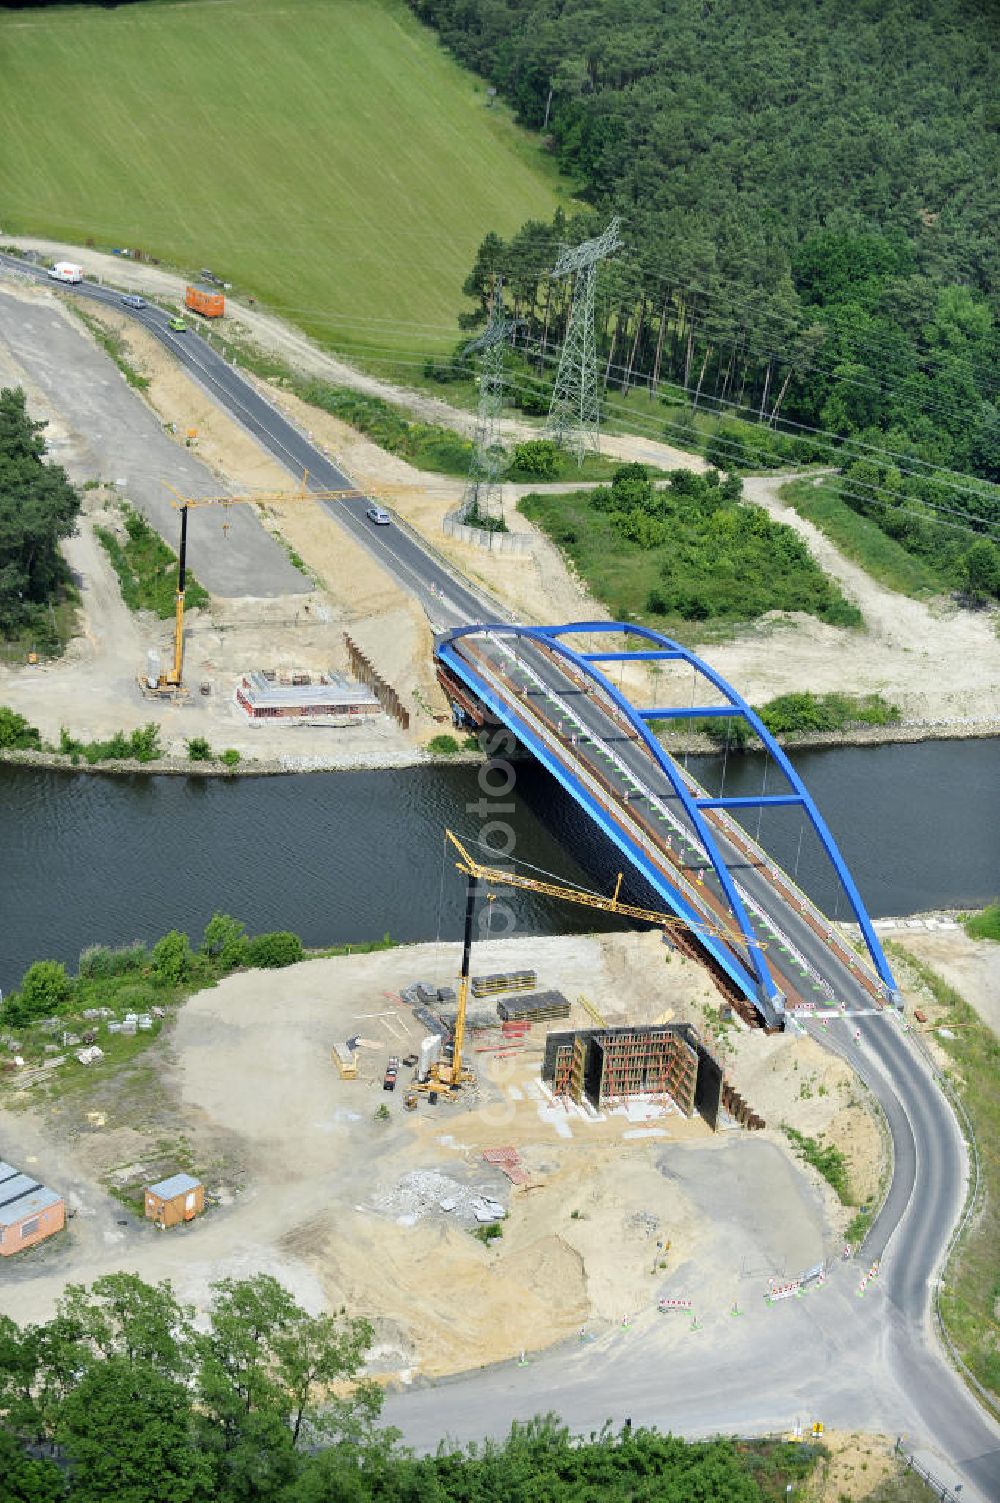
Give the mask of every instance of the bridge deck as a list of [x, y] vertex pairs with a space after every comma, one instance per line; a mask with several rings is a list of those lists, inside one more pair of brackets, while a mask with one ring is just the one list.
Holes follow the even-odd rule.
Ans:
[[[682, 798], [630, 720], [586, 672], [565, 661], [542, 640], [483, 629], [483, 633], [445, 640], [438, 645], [439, 660], [537, 755], [688, 927], [699, 949], [725, 981], [772, 1026], [780, 1021], [782, 1009], [843, 1004], [856, 1009], [883, 1006], [887, 989], [810, 900], [722, 807], [701, 809], [737, 889], [776, 996], [768, 996], [754, 970], [752, 947], [736, 921], [715, 869], [702, 848]], [[679, 768], [686, 792], [696, 800], [709, 797], [691, 775]]]

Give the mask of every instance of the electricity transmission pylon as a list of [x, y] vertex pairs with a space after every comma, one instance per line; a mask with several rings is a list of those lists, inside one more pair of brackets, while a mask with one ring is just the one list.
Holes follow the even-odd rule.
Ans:
[[598, 387], [594, 315], [597, 266], [620, 248], [619, 219], [615, 216], [600, 236], [562, 251], [551, 274], [552, 279], [574, 276], [571, 309], [557, 370], [546, 430], [555, 441], [575, 453], [581, 465], [586, 451], [599, 451], [600, 401]]
[[500, 428], [503, 400], [504, 372], [504, 350], [517, 324], [506, 316], [503, 309], [502, 282], [498, 280], [493, 293], [489, 321], [485, 330], [465, 348], [464, 354], [478, 352], [480, 356], [479, 393], [473, 455], [461, 507], [462, 516], [494, 517], [503, 520], [502, 477], [506, 459]]

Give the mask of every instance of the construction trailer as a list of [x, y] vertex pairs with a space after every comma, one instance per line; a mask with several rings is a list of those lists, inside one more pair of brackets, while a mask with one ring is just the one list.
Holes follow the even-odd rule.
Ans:
[[713, 1129], [717, 1126], [722, 1093], [722, 1069], [689, 1024], [669, 1024], [650, 1026], [627, 1026], [548, 1034], [541, 1076], [555, 1094], [598, 1109], [639, 1096], [669, 1097], [687, 1117], [699, 1112]]
[[60, 1195], [7, 1163], [0, 1161], [0, 1255], [8, 1256], [34, 1245], [61, 1230], [65, 1224], [65, 1203]]
[[145, 1188], [145, 1216], [161, 1229], [171, 1227], [193, 1219], [204, 1210], [204, 1188], [200, 1181], [185, 1173], [178, 1173]]
[[225, 311], [225, 299], [223, 293], [212, 288], [195, 284], [188, 284], [185, 291], [185, 307], [207, 318], [221, 317]]

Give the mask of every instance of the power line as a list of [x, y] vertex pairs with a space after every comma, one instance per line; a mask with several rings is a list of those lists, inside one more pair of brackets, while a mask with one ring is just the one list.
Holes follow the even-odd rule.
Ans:
[[598, 390], [594, 314], [597, 267], [620, 249], [619, 220], [615, 216], [601, 235], [572, 248], [564, 249], [551, 273], [552, 280], [572, 277], [572, 301], [551, 398], [547, 429], [556, 442], [574, 451], [580, 464], [588, 450], [599, 452], [600, 394]]

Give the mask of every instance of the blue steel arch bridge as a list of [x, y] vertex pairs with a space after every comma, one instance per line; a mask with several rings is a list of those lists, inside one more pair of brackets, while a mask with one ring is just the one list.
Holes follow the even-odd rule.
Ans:
[[[899, 1001], [896, 983], [853, 878], [815, 802], [783, 750], [746, 700], [701, 657], [655, 630], [627, 621], [590, 621], [551, 626], [532, 626], [498, 622], [460, 627], [439, 635], [434, 648], [441, 679], [455, 709], [478, 724], [489, 718], [503, 725], [545, 766], [686, 927], [685, 948], [708, 964], [722, 990], [744, 1013], [769, 1028], [782, 1027], [790, 1010], [836, 1004], [861, 1010]], [[784, 776], [784, 791], [732, 797], [710, 795], [656, 738], [650, 722], [719, 717], [739, 718], [753, 731]], [[795, 805], [811, 826], [857, 925], [867, 953], [862, 955], [734, 818], [735, 811]], [[701, 689], [687, 706], [633, 703], [623, 672], [616, 686], [608, 672], [638, 664], [687, 664]]]

